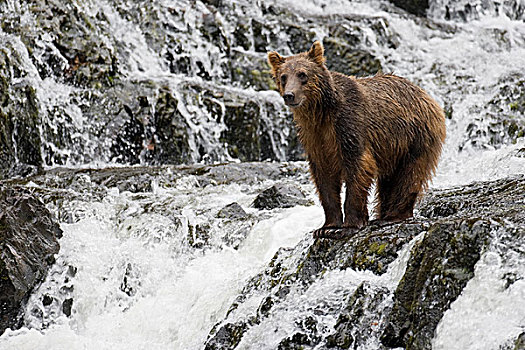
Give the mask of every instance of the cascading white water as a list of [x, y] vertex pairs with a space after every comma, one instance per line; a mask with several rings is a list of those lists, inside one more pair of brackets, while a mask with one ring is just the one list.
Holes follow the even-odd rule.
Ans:
[[[224, 314], [247, 280], [260, 271], [280, 247], [293, 247], [310, 231], [322, 222], [322, 210], [319, 206], [294, 208], [263, 213], [247, 208], [255, 218], [252, 225], [237, 227], [215, 218], [219, 209], [234, 201], [248, 208], [256, 193], [272, 184], [245, 185], [235, 184], [197, 188], [191, 176], [180, 179], [172, 189], [153, 184], [154, 192], [130, 193], [110, 187], [101, 199], [89, 193], [90, 179], [88, 175], [81, 179], [88, 190], [59, 210], [69, 216], [61, 222], [64, 233], [57, 261], [46, 280], [28, 302], [25, 319], [26, 327], [16, 331], [8, 331], [0, 337], [0, 349], [197, 349], [202, 347], [211, 328]], [[299, 4], [295, 1], [277, 0], [272, 4], [310, 15], [357, 14], [384, 18], [388, 23], [388, 29], [398, 36], [399, 46], [394, 49], [378, 44], [374, 32], [365, 30], [367, 48], [379, 58], [384, 68], [418, 83], [440, 102], [452, 108], [452, 119], [447, 120], [447, 139], [440, 165], [432, 187], [443, 188], [525, 172], [525, 157], [518, 157], [518, 150], [525, 146], [523, 136], [515, 143], [490, 144], [488, 136], [482, 134], [474, 145], [468, 136], [468, 126], [475, 122], [481, 129], [490, 103], [505, 84], [513, 84], [515, 73], [523, 79], [522, 71], [525, 66], [525, 25], [522, 20], [508, 17], [506, 11], [480, 10], [474, 19], [464, 22], [460, 18], [445, 22], [441, 1], [431, 2], [430, 15], [435, 23], [382, 9], [388, 4], [380, 1], [360, 2], [313, 0]], [[525, 276], [523, 251], [502, 253], [494, 243], [476, 265], [475, 276], [441, 321], [434, 340], [435, 349], [494, 349], [519, 334], [525, 328], [525, 287], [522, 279], [506, 289], [501, 286], [502, 276], [507, 273]], [[212, 119], [177, 88], [188, 81], [203, 81], [198, 77], [170, 73], [159, 52], [150, 47], [141, 28], [112, 9], [109, 2], [97, 0], [76, 5], [84, 11], [95, 13], [102, 8], [116, 40], [108, 39], [108, 48], [118, 42], [128, 49], [129, 60], [121, 63], [129, 81], [145, 79], [167, 84], [177, 93], [183, 115], [194, 132], [190, 142], [195, 153], [198, 143], [208, 140], [205, 149], [218, 160], [232, 160], [231, 156], [221, 151], [218, 136], [224, 125]], [[330, 273], [311, 286], [306, 293], [291, 299], [277, 310], [278, 320], [269, 319], [249, 331], [239, 347], [245, 349], [274, 349], [273, 322], [279, 322], [282, 331], [294, 326], [294, 314], [310, 305], [305, 297], [335, 305], [341, 296], [366, 280], [372, 288], [395, 288], [389, 278], [398, 278], [408, 258], [402, 255], [383, 277], [351, 270]], [[94, 142], [90, 135], [91, 122], [71, 99], [76, 87], [31, 73], [25, 76], [36, 86], [39, 101], [49, 112], [52, 106], [63, 106], [70, 119], [62, 121], [74, 130], [76, 149], [59, 148], [41, 132], [45, 147], [53, 148], [71, 166], [105, 166], [113, 162], [106, 150], [108, 144]], [[206, 69], [219, 75], [221, 57], [217, 51], [190, 35], [184, 39], [187, 45], [195, 45], [191, 63], [202, 62]], [[269, 101], [281, 112], [282, 106], [276, 93], [250, 90], [212, 82], [231, 95], [242, 94], [261, 103]], [[185, 25], [174, 21], [174, 32], [195, 26], [207, 9], [202, 5], [184, 14]], [[198, 249], [199, 234], [193, 231], [199, 225], [209, 225], [207, 249]], [[236, 250], [226, 242], [225, 236], [238, 234], [241, 229], [248, 233]], [[156, 1], [152, 5], [162, 9], [187, 6], [186, 2]], [[73, 300], [71, 317], [66, 317], [61, 309], [62, 302], [69, 298]], [[262, 20], [264, 16], [258, 4], [252, 6], [249, 15]], [[29, 59], [23, 59], [27, 73], [37, 71]], [[10, 39], [23, 56], [23, 46], [15, 36]], [[51, 296], [49, 305], [41, 307], [43, 296]], [[19, 11], [16, 1], [9, 1], [12, 11]], [[326, 319], [326, 328], [333, 327], [335, 320]], [[283, 152], [275, 141], [275, 151], [284, 158]], [[314, 197], [313, 187], [308, 185], [303, 188]], [[251, 7], [239, 0], [239, 10]], [[327, 31], [321, 26], [317, 31], [319, 38]], [[47, 125], [59, 127], [61, 122], [53, 121]], [[46, 164], [53, 167], [57, 162], [49, 160]], [[32, 19], [26, 16], [22, 19], [31, 24]], [[378, 345], [371, 341], [369, 350]], [[190, 235], [195, 242], [187, 243]]]

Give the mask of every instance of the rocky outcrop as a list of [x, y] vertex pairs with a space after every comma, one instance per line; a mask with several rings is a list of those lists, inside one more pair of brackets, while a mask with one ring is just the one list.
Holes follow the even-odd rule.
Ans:
[[[372, 344], [381, 349], [401, 347], [408, 349], [430, 349], [435, 330], [444, 313], [474, 275], [474, 267], [483, 252], [495, 237], [495, 232], [506, 232], [506, 246], [509, 250], [524, 235], [525, 215], [522, 209], [525, 202], [525, 176], [518, 176], [497, 181], [473, 184], [462, 188], [438, 191], [426, 196], [419, 206], [420, 215], [409, 222], [387, 226], [369, 226], [352, 237], [337, 241], [321, 239], [313, 241], [309, 235], [293, 249], [281, 249], [263, 272], [250, 280], [227, 312], [226, 317], [213, 328], [206, 345], [206, 349], [234, 349], [251, 329], [265, 322], [286, 305], [288, 299], [298, 295], [306, 296], [309, 288], [328, 272], [348, 269], [373, 271], [377, 275], [384, 274], [406, 244], [411, 240], [413, 245], [404, 275], [395, 286], [373, 285], [366, 281], [348, 293], [342, 292], [343, 305], [325, 303], [323, 309], [316, 309], [313, 317], [309, 310], [298, 322], [295, 333], [289, 334], [279, 342], [279, 349], [295, 349], [304, 346], [323, 346], [328, 348], [345, 349]], [[252, 302], [255, 295], [261, 300], [248, 318], [236, 314], [237, 309], [246, 307], [245, 303]], [[323, 317], [337, 319], [333, 333], [320, 332], [325, 326], [320, 323]]]
[[27, 176], [35, 173], [43, 166], [43, 160], [40, 152], [41, 141], [37, 126], [41, 124], [40, 110], [35, 88], [25, 80], [15, 85], [15, 81], [20, 80], [26, 73], [22, 72], [24, 56], [15, 42], [0, 36], [0, 164], [0, 179], [15, 175]]
[[477, 2], [448, 0], [446, 1], [440, 1], [439, 6], [435, 6], [433, 10], [439, 19], [452, 20], [467, 22], [468, 21], [477, 20], [486, 15], [503, 15], [513, 20], [523, 20], [525, 13], [525, 6], [520, 0], [509, 0], [502, 2], [497, 2], [485, 1]]
[[7, 187], [0, 184], [0, 334], [4, 332], [6, 328], [16, 329], [21, 326], [21, 308], [33, 290], [45, 277], [49, 268], [55, 261], [54, 255], [58, 253], [59, 247], [58, 239], [62, 236], [62, 231], [50, 213], [41, 202], [27, 190], [17, 187]]

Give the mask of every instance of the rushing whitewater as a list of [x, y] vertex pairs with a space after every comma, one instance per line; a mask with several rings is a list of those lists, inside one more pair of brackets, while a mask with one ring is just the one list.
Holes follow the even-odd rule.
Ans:
[[[48, 206], [59, 219], [64, 233], [56, 263], [41, 286], [32, 295], [25, 308], [24, 327], [17, 331], [7, 330], [0, 338], [0, 349], [202, 349], [213, 326], [220, 321], [247, 281], [262, 270], [280, 248], [294, 247], [324, 220], [320, 205], [263, 211], [249, 207], [258, 193], [275, 183], [270, 180], [197, 186], [193, 175], [179, 177], [175, 186], [166, 186], [163, 177], [171, 175], [168, 167], [149, 184], [152, 190], [134, 193], [115, 187], [102, 188], [92, 184], [89, 174], [78, 175], [76, 184], [65, 190], [71, 199], [60, 203], [48, 202]], [[302, 2], [283, 0], [251, 2], [234, 0], [233, 14], [215, 14], [227, 30], [231, 16], [253, 18], [264, 23], [263, 3], [295, 12], [304, 18], [330, 18], [337, 15], [379, 19], [395, 42], [395, 48], [384, 43], [362, 21], [363, 44], [380, 62], [383, 70], [408, 78], [427, 90], [447, 110], [447, 140], [432, 188], [444, 188], [525, 173], [524, 139], [494, 125], [501, 114], [524, 118], [507, 100], [498, 97], [502, 92], [520, 85], [524, 94], [525, 41], [524, 2], [518, 1], [509, 6], [477, 1], [465, 16], [465, 2], [430, 1], [428, 19], [411, 16], [383, 1], [310, 0]], [[123, 50], [127, 59], [117, 62], [126, 82], [132, 84], [148, 80], [168, 87], [177, 98], [176, 108], [190, 129], [186, 162], [208, 163], [238, 160], [221, 138], [226, 125], [202, 108], [202, 102], [183, 88], [194, 83], [219, 89], [222, 94], [255, 101], [272, 132], [268, 136], [273, 160], [286, 161], [289, 153], [287, 138], [291, 126], [282, 120], [289, 117], [277, 93], [242, 86], [221, 76], [224, 58], [219, 48], [201, 40], [194, 30], [210, 12], [202, 1], [191, 7], [188, 1], [153, 1], [150, 5], [171, 25], [172, 34], [193, 49], [177, 53], [189, 60], [188, 72], [175, 72], [148, 32], [125, 14], [135, 8], [125, 0], [116, 11], [111, 1], [95, 0], [72, 4], [76, 11], [108, 19], [104, 40], [109, 50]], [[441, 320], [432, 342], [434, 349], [499, 349], [525, 330], [525, 257], [523, 246], [504, 250], [506, 232], [495, 232], [496, 238], [475, 266], [475, 275]], [[86, 90], [49, 75], [43, 79], [20, 37], [0, 31], [0, 48], [9, 47], [17, 52], [25, 75], [15, 83], [32, 85], [45, 115], [39, 131], [44, 165], [48, 170], [60, 165], [81, 168], [127, 164], [111, 154], [111, 127], [84, 113]], [[355, 290], [362, 281], [367, 281], [371, 289], [392, 292], [403, 274], [411, 247], [422, 237], [418, 236], [406, 245], [384, 275], [350, 269], [329, 272], [301, 294], [294, 295], [276, 309], [273, 315], [248, 331], [238, 349], [275, 349], [280, 335], [293, 329], [296, 314], [312, 306], [312, 300], [337, 309], [343, 296]], [[241, 224], [229, 223], [217, 218], [217, 211], [234, 201], [240, 204], [251, 218]], [[10, 14], [19, 14], [22, 24], [30, 26], [35, 20], [25, 4], [10, 0], [2, 7]], [[142, 135], [144, 142], [135, 163], [147, 164], [148, 135]], [[248, 56], [264, 57], [264, 53], [255, 52], [253, 41], [247, 48], [230, 48]], [[261, 302], [256, 296], [236, 312], [241, 316]], [[316, 202], [314, 187], [305, 180], [299, 187]], [[508, 288], [504, 288], [503, 275], [522, 276]], [[51, 138], [64, 128], [72, 130], [70, 139]], [[321, 40], [328, 34], [325, 25], [316, 26], [316, 38]], [[321, 319], [327, 333], [333, 330], [336, 319]], [[170, 17], [169, 8], [185, 8], [183, 17]], [[52, 47], [53, 37], [38, 43], [36, 50]], [[212, 98], [224, 114], [228, 106], [216, 95]], [[379, 348], [379, 339], [371, 339], [365, 350]], [[199, 72], [198, 63], [212, 78], [207, 81]], [[63, 303], [71, 298], [72, 310], [64, 310]], [[306, 172], [306, 165], [299, 163], [300, 172]], [[38, 191], [40, 185], [27, 184]], [[55, 63], [67, 67], [67, 61]]]

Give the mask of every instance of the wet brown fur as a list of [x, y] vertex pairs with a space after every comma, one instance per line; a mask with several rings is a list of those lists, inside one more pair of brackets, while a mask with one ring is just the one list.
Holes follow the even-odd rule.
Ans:
[[[390, 74], [379, 74], [373, 77], [359, 78], [328, 71], [324, 63], [324, 48], [316, 41], [309, 51], [285, 58], [274, 52], [268, 53], [268, 59], [280, 93], [294, 92], [294, 99], [301, 104], [292, 108], [300, 140], [307, 154], [311, 172], [325, 213], [325, 222], [322, 228], [361, 228], [368, 223], [367, 198], [371, 184], [376, 180], [377, 194], [376, 217], [381, 220], [395, 222], [412, 217], [414, 204], [435, 171], [446, 134], [444, 111], [425, 91], [403, 78]], [[341, 209], [341, 186], [346, 182], [346, 197], [344, 205], [344, 219]], [[307, 74], [307, 81], [298, 77], [299, 71]], [[282, 80], [283, 74], [288, 79]]]

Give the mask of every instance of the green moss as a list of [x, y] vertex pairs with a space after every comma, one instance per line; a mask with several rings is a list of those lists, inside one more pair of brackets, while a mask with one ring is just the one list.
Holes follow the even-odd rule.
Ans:
[[374, 242], [370, 245], [369, 249], [371, 252], [380, 255], [384, 255], [385, 250], [387, 246], [387, 245], [386, 241], [385, 243]]
[[366, 270], [367, 269], [372, 265], [374, 264], [375, 260], [374, 258], [362, 253], [362, 254], [357, 255], [354, 260], [355, 265], [358, 269], [362, 270]]
[[267, 70], [263, 71], [255, 69], [254, 69], [250, 71], [253, 81], [253, 85], [273, 90], [277, 89], [277, 86], [275, 84], [274, 80], [272, 79], [270, 71]]

